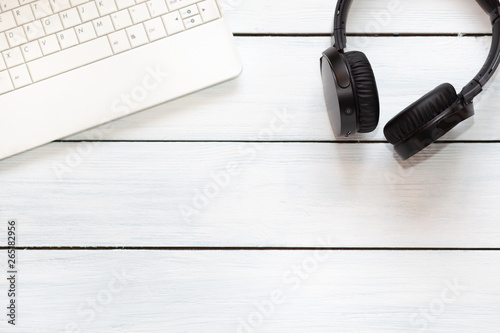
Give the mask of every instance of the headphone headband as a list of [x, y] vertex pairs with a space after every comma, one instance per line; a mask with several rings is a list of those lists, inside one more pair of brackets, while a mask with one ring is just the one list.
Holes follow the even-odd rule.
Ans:
[[[469, 103], [481, 92], [483, 87], [491, 78], [500, 64], [500, 5], [498, 0], [476, 0], [483, 10], [490, 15], [492, 26], [492, 45], [489, 54], [485, 63], [474, 79], [465, 86], [461, 93], [465, 104]], [[332, 44], [340, 53], [346, 48], [347, 41], [346, 34], [346, 24], [349, 10], [353, 0], [338, 0], [335, 13], [334, 30], [332, 36]]]
[[476, 0], [478, 3], [483, 9], [485, 11], [488, 13], [490, 13], [498, 8], [499, 4], [498, 0]]

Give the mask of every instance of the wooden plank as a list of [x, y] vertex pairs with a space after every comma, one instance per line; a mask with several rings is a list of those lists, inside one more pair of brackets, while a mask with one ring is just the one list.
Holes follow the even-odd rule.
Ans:
[[0, 176], [0, 214], [2, 219], [17, 218], [21, 226], [20, 246], [313, 246], [320, 235], [333, 235], [326, 247], [451, 247], [500, 248], [499, 195], [496, 180], [500, 179], [500, 144], [437, 144], [410, 161], [400, 162], [387, 144], [239, 143], [55, 143], [3, 161]]
[[[18, 324], [14, 330], [1, 320], [0, 331], [29, 333], [78, 332], [330, 332], [435, 332], [444, 333], [497, 332], [500, 324], [498, 313], [500, 294], [498, 263], [500, 257], [498, 252], [361, 252], [267, 251], [263, 252], [233, 251], [188, 252], [166, 251], [19, 251], [20, 271], [18, 286]], [[0, 266], [4, 270], [6, 265], [2, 259]], [[2, 302], [7, 297], [2, 293]]]
[[[488, 17], [474, 1], [466, 0], [423, 0], [417, 1], [395, 0], [382, 1], [364, 0], [355, 0], [352, 5], [348, 25], [348, 32], [359, 33], [491, 33], [491, 27]], [[335, 1], [329, 0], [289, 1], [283, 0], [265, 1], [221, 0], [233, 31], [239, 33], [325, 33], [330, 34], [332, 30]]]
[[[237, 38], [246, 68], [241, 77], [236, 80], [123, 119], [112, 123], [112, 127], [101, 127], [70, 138], [80, 140], [96, 139], [117, 140], [260, 140], [259, 133], [279, 114], [285, 112], [294, 114], [294, 119], [284, 128], [267, 136], [267, 140], [334, 140], [327, 116], [319, 71], [319, 56], [329, 45], [329, 38]], [[418, 98], [443, 82], [451, 82], [459, 91], [479, 71], [486, 57], [491, 37], [475, 38], [448, 38], [442, 37], [418, 38], [352, 38], [352, 49], [360, 49], [365, 51], [374, 68], [381, 97], [381, 122], [377, 131], [368, 135], [353, 137], [354, 140], [384, 140], [382, 129], [387, 121]], [[494, 80], [476, 101], [477, 117], [445, 138], [449, 140], [500, 140], [500, 133], [497, 129], [500, 119], [497, 97], [500, 92], [500, 81], [497, 74]]]

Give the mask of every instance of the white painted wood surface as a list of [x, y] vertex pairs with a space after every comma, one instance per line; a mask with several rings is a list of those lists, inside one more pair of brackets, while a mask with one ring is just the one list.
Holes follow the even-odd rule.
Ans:
[[[327, 247], [413, 247], [500, 248], [498, 186], [492, 186], [500, 176], [500, 144], [438, 144], [409, 162], [398, 162], [388, 144], [238, 143], [56, 143], [6, 161], [2, 173], [3, 217], [15, 216], [21, 220], [20, 246], [277, 246], [282, 247], [317, 246], [316, 239], [326, 233], [333, 235]], [[74, 168], [62, 168], [67, 158], [76, 163]], [[90, 151], [77, 164], [78, 151]]]
[[[330, 39], [325, 37], [238, 37], [238, 41], [245, 66], [243, 74], [236, 80], [123, 119], [112, 123], [114, 128], [88, 131], [70, 138], [80, 140], [99, 138], [110, 140], [257, 140], [261, 130], [267, 127], [275, 112], [286, 110], [295, 114], [295, 119], [281, 131], [272, 133], [271, 140], [334, 140], [325, 109], [319, 66], [319, 56], [329, 45]], [[349, 38], [350, 49], [364, 51], [374, 67], [381, 99], [381, 125], [376, 132], [353, 139], [384, 140], [382, 128], [388, 120], [426, 93], [442, 83], [449, 82], [459, 91], [473, 78], [482, 66], [489, 50], [492, 37], [417, 37], [395, 38], [386, 37], [368, 38]], [[500, 93], [500, 81], [497, 73], [487, 91], [476, 100], [477, 116], [468, 130], [453, 131], [446, 139], [475, 140], [498, 140], [500, 136], [495, 124], [500, 123], [500, 114], [497, 107], [497, 97]]]
[[[488, 19], [474, 0], [384, 0], [380, 1], [366, 0], [354, 0], [352, 6], [348, 26], [348, 32], [355, 33], [471, 33], [491, 33], [491, 26]], [[291, 33], [308, 34], [313, 33], [330, 34], [333, 26], [333, 17], [336, 1], [328, 0], [289, 1], [285, 0], [264, 1], [236, 0], [222, 0], [233, 29], [237, 33]]]
[[[499, 209], [500, 150], [498, 100], [500, 85], [498, 74], [475, 104], [478, 116], [408, 163], [399, 161], [383, 138], [381, 128], [395, 114], [438, 84], [449, 81], [459, 90], [481, 67], [490, 43], [488, 18], [472, 0], [400, 1], [397, 15], [384, 15], [397, 1], [355, 0], [348, 27], [349, 33], [390, 35], [349, 38], [349, 48], [365, 51], [375, 68], [382, 102], [381, 126], [374, 134], [352, 138], [373, 143], [339, 143], [332, 135], [324, 105], [319, 74], [319, 56], [329, 43], [334, 1], [264, 1], [222, 0], [244, 60], [245, 70], [239, 79], [112, 123], [112, 129], [95, 129], [0, 162], [0, 219], [17, 218], [20, 225], [19, 246], [44, 248], [18, 251], [20, 269], [19, 326], [13, 329], [0, 320], [0, 332], [239, 332], [330, 332], [498, 332], [500, 299], [498, 257], [500, 237]], [[272, 291], [283, 291], [285, 300], [259, 323], [249, 324], [249, 317], [260, 322], [257, 305], [270, 300]], [[4, 309], [6, 279], [0, 279], [0, 305]], [[270, 131], [272, 119], [284, 121], [282, 130]], [[121, 290], [116, 274], [130, 276]], [[448, 283], [464, 286], [456, 296], [449, 288]], [[291, 275], [295, 267], [305, 266], [307, 273]], [[203, 248], [199, 251], [176, 251], [174, 247]], [[6, 257], [2, 255], [0, 270], [6, 271]], [[318, 253], [302, 248], [329, 248]], [[5, 228], [1, 229], [0, 240], [5, 245]], [[182, 209], [196, 213], [186, 219]], [[288, 248], [284, 251], [270, 251], [269, 247]], [[145, 248], [140, 250], [119, 250], [123, 247]], [[90, 249], [94, 247], [110, 247], [116, 250]], [[88, 302], [96, 302], [94, 313]], [[400, 33], [411, 37], [389, 36]], [[376, 248], [394, 248], [387, 252]]]
[[16, 332], [31, 333], [76, 332], [314, 332], [429, 332], [444, 333], [497, 332], [500, 321], [498, 314], [500, 291], [498, 282], [500, 275], [495, 265], [500, 260], [498, 252], [472, 252], [328, 251], [324, 252], [308, 251], [167, 251], [28, 251], [20, 253], [23, 266], [20, 276], [22, 287], [19, 299], [21, 309], [20, 324]]

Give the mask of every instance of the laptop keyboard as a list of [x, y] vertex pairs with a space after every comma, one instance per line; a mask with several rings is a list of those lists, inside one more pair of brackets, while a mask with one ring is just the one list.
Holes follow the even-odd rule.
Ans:
[[100, 0], [93, 1], [81, 0], [0, 0], [0, 95], [74, 69], [196, 27], [220, 18], [220, 12], [215, 0]]

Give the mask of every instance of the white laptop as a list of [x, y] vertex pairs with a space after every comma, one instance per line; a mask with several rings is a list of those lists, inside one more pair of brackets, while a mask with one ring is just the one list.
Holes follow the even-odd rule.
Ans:
[[109, 121], [193, 92], [235, 77], [241, 72], [242, 65], [231, 33], [216, 0], [0, 0], [0, 159], [4, 158]]

